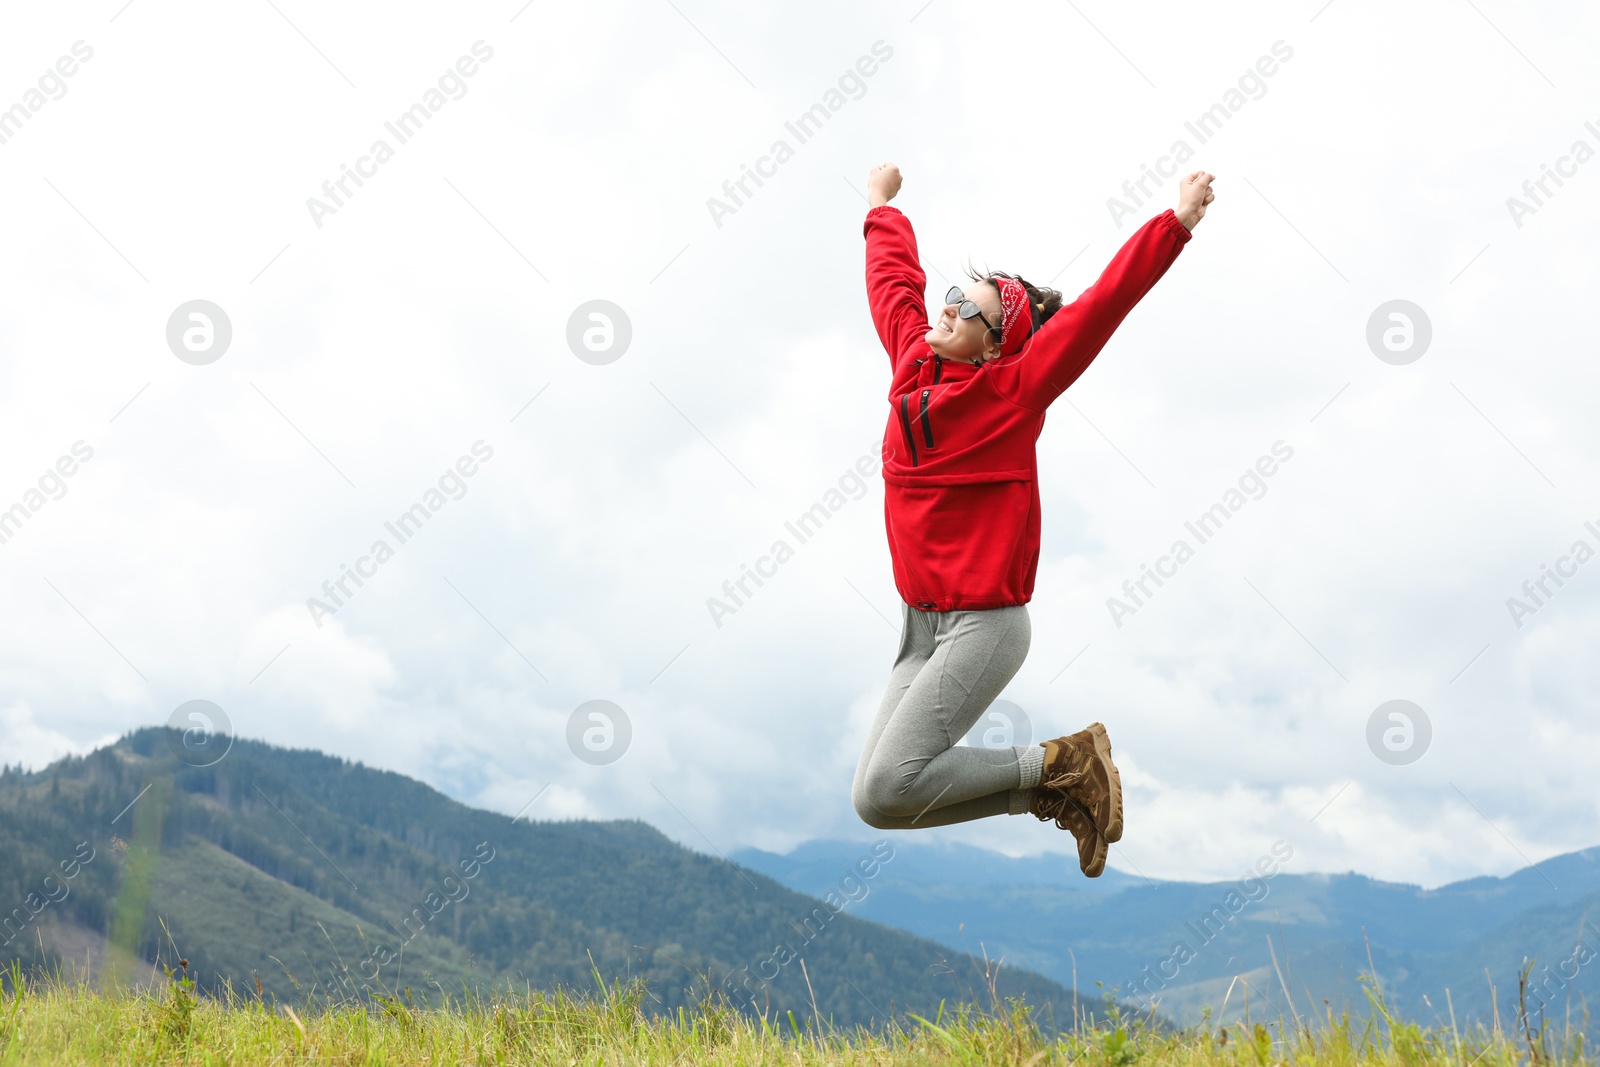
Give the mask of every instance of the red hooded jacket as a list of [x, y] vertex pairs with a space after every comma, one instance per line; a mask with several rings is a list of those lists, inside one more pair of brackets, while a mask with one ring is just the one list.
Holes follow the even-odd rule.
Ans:
[[874, 324], [891, 361], [890, 413], [883, 444], [886, 525], [897, 590], [905, 602], [923, 611], [990, 609], [1027, 603], [1033, 594], [1040, 548], [1040, 507], [1035, 448], [1049, 405], [1082, 374], [1129, 312], [1169, 267], [1191, 235], [1170, 209], [1154, 218], [1130, 237], [1094, 285], [1044, 323], [1017, 353], [978, 365], [939, 358], [924, 340], [930, 324], [924, 300], [925, 279], [910, 221], [893, 206], [871, 208], [865, 220], [867, 292]]

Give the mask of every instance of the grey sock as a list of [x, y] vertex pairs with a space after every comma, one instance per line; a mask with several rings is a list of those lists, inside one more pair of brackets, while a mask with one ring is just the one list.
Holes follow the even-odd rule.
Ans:
[[1013, 815], [1030, 814], [1034, 790], [1028, 787], [1010, 790], [1008, 795], [1009, 801], [1008, 814]]
[[1014, 746], [1017, 753], [1020, 773], [1019, 788], [1026, 790], [1037, 786], [1041, 783], [1045, 754], [1044, 745]]

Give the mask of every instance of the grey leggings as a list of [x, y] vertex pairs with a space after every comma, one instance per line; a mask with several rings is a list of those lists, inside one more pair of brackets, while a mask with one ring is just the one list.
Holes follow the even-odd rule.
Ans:
[[1026, 812], [1030, 790], [1022, 788], [1024, 778], [1036, 785], [1043, 752], [1038, 746], [995, 749], [955, 747], [1021, 667], [1031, 642], [1031, 625], [1025, 605], [986, 610], [923, 612], [902, 602], [903, 631], [888, 688], [869, 733], [854, 776], [851, 799], [860, 818], [877, 829], [907, 829], [944, 825], [1001, 814]]

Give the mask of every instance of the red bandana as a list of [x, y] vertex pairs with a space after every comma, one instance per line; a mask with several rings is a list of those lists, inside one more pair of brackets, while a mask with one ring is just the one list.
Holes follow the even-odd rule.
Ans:
[[1032, 314], [1026, 288], [1020, 283], [1009, 278], [995, 277], [990, 280], [998, 287], [1002, 311], [1002, 327], [1001, 356], [1013, 355], [1020, 350], [1032, 331]]

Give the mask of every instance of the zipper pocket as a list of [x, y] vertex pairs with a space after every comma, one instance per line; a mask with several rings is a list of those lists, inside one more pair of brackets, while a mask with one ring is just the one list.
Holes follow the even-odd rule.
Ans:
[[900, 414], [904, 436], [910, 450], [911, 463], [913, 467], [917, 466], [917, 459], [916, 444], [912, 432], [909, 411], [909, 405], [910, 393], [902, 395], [900, 403]]
[[928, 410], [931, 390], [926, 388], [921, 391], [920, 412], [920, 419], [924, 436], [924, 442], [927, 448], [932, 449], [935, 445]]

